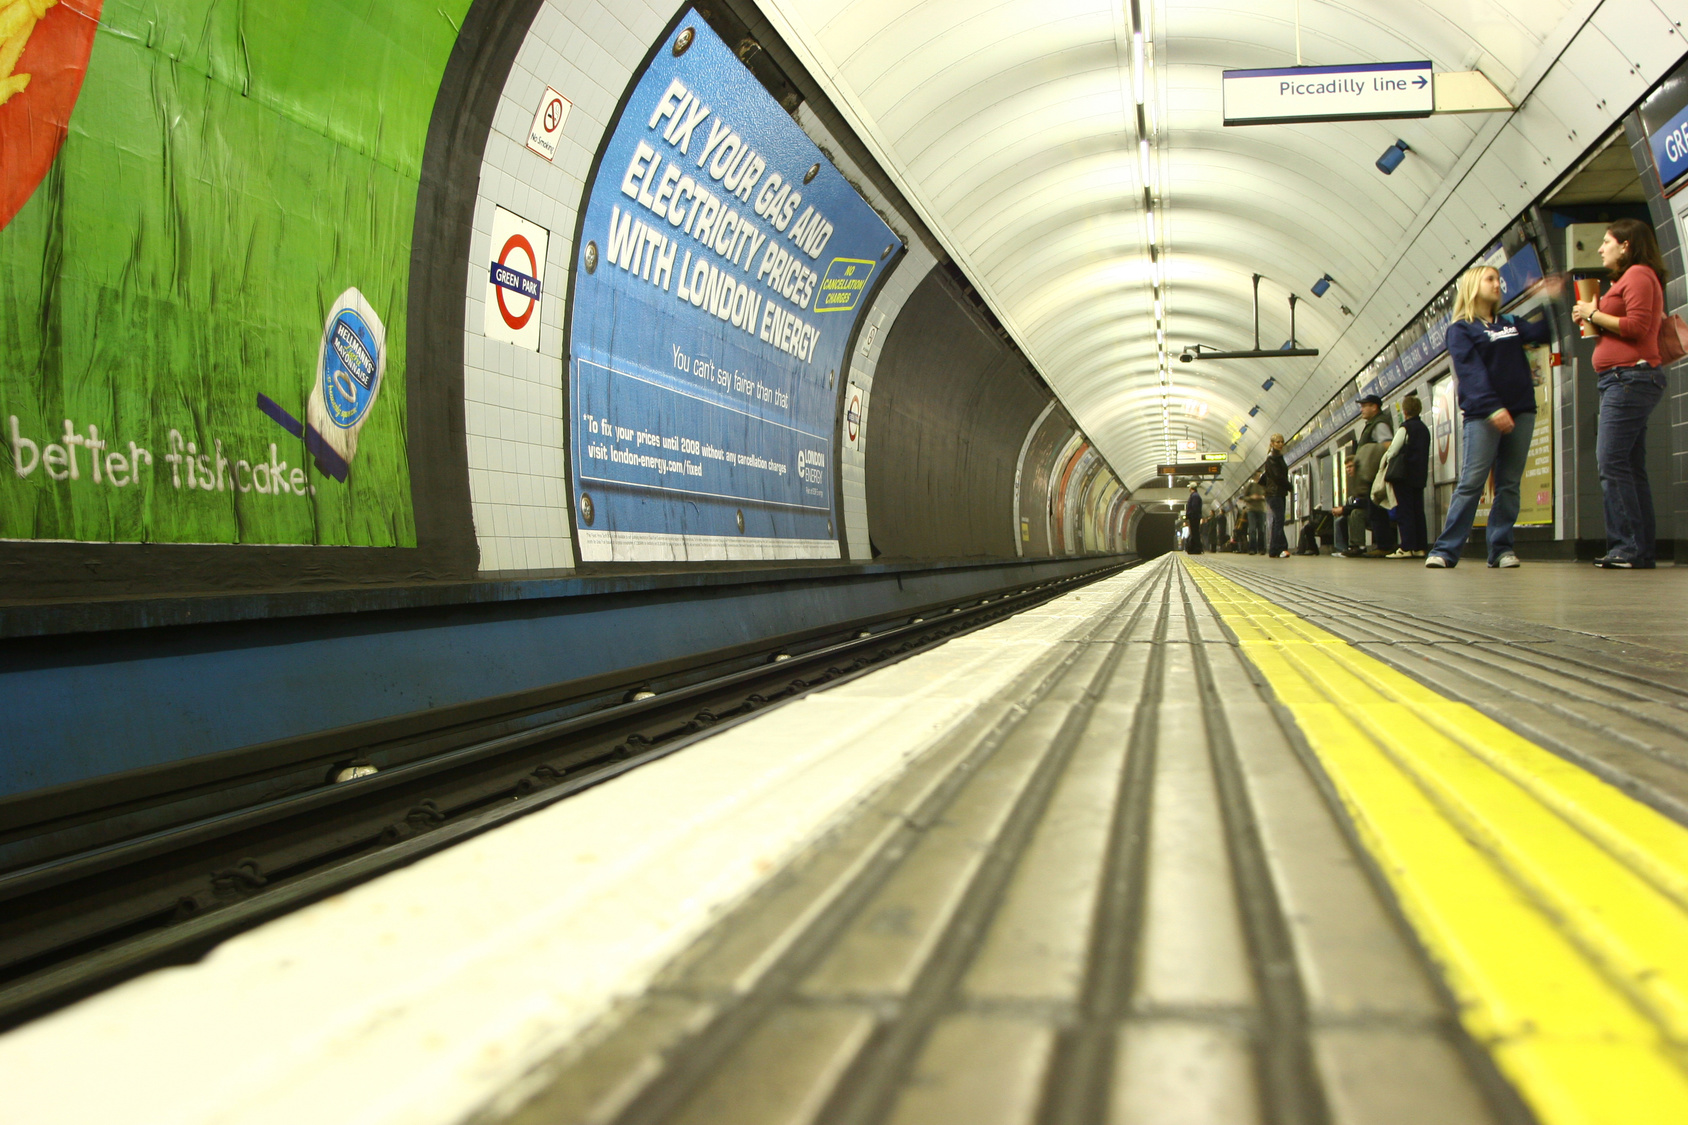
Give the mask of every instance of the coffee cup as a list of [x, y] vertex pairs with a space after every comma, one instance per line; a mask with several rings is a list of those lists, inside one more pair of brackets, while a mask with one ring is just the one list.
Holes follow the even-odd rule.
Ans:
[[[1599, 295], [1599, 279], [1576, 279], [1575, 286], [1578, 303], [1596, 301]], [[1585, 319], [1580, 326], [1580, 333], [1582, 337], [1589, 338], [1597, 336], [1598, 331], [1591, 322]]]

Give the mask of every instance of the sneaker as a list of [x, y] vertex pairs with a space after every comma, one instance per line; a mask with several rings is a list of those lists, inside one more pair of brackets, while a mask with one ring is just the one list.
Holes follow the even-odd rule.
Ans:
[[1516, 568], [1520, 566], [1520, 561], [1513, 552], [1508, 551], [1503, 553], [1495, 560], [1488, 564], [1491, 568]]
[[1426, 559], [1425, 564], [1426, 568], [1444, 569], [1451, 568], [1451, 564], [1445, 557], [1431, 553]]
[[1286, 550], [1279, 553], [1276, 557], [1286, 559], [1291, 557], [1291, 553]]
[[1606, 555], [1593, 561], [1596, 567], [1606, 569], [1634, 569], [1636, 564], [1633, 560], [1613, 555]]
[[1427, 552], [1423, 550], [1416, 550], [1411, 553], [1412, 557], [1417, 558], [1426, 558]]
[[1394, 559], [1404, 559], [1414, 557], [1414, 553], [1402, 549], [1398, 549], [1384, 556], [1387, 558]]

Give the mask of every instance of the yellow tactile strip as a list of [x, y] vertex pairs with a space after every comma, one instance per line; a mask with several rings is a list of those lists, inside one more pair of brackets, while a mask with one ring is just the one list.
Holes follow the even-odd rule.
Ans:
[[1445, 976], [1468, 1032], [1483, 1044], [1545, 1125], [1688, 1123], [1688, 830], [1463, 704], [1445, 698], [1337, 637], [1199, 564], [1184, 564], [1301, 728], [1420, 939]]

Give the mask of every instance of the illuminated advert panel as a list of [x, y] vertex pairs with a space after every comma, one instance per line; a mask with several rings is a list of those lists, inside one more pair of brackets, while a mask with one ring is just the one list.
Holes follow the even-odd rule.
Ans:
[[871, 289], [903, 244], [696, 13], [688, 12], [639, 78], [601, 158], [588, 198], [576, 255], [570, 329], [570, 453], [575, 518], [582, 561], [838, 557], [833, 481], [838, 384], [851, 331]]

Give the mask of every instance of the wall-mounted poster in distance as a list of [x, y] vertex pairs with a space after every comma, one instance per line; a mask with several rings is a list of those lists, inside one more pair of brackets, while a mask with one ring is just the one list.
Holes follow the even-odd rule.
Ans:
[[576, 527], [583, 562], [838, 557], [833, 480], [838, 389], [848, 338], [871, 289], [904, 245], [695, 11], [688, 11], [640, 76], [602, 154], [577, 239], [570, 316], [570, 447]]

